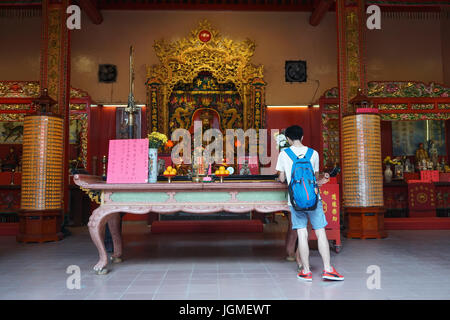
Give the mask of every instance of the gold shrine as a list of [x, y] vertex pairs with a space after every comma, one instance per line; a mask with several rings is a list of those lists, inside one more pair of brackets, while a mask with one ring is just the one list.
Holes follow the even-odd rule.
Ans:
[[147, 67], [147, 80], [148, 132], [157, 131], [170, 135], [172, 131], [178, 128], [191, 129], [194, 121], [204, 119], [206, 111], [208, 117], [214, 116], [212, 126], [223, 131], [232, 128], [241, 128], [245, 130], [251, 128], [259, 129], [265, 126], [265, 83], [263, 79], [263, 65], [255, 66], [249, 62], [255, 51], [255, 43], [249, 39], [239, 42], [221, 36], [217, 29], [212, 26], [208, 21], [204, 20], [192, 31], [188, 37], [169, 43], [164, 40], [156, 41], [153, 46], [161, 64]]

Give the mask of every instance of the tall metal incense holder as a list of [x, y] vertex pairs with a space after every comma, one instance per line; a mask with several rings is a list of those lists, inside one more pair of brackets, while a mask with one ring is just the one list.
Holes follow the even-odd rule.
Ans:
[[134, 50], [133, 46], [130, 46], [129, 65], [129, 90], [128, 103], [125, 111], [128, 116], [128, 125], [127, 129], [128, 133], [128, 139], [134, 139], [140, 137], [135, 137], [135, 122], [136, 113], [138, 112], [138, 108], [136, 107], [134, 95]]

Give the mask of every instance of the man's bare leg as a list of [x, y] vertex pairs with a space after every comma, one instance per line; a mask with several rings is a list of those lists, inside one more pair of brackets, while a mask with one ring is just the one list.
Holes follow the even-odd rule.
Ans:
[[296, 252], [295, 252], [297, 264], [298, 266], [298, 270], [300, 273], [300, 269], [301, 271], [303, 265], [302, 264], [301, 258], [300, 255], [299, 249], [297, 248]]
[[310, 272], [309, 259], [309, 255], [308, 236], [308, 232], [306, 228], [301, 228], [303, 229], [297, 229], [298, 239], [298, 249], [303, 268], [304, 273], [308, 273]]
[[330, 272], [332, 271], [330, 261], [330, 251], [329, 244], [324, 227], [316, 230], [315, 231], [318, 241], [318, 246], [319, 252], [322, 258], [325, 271]]

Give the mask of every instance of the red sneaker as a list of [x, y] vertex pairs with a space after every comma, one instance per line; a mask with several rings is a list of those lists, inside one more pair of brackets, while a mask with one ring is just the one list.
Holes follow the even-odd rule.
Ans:
[[334, 268], [335, 267], [331, 267], [332, 269], [332, 271], [331, 272], [327, 272], [324, 270], [322, 274], [322, 278], [325, 280], [341, 281], [344, 280], [344, 277], [337, 272]]
[[304, 273], [304, 270], [302, 270], [298, 273], [297, 278], [302, 280], [305, 281], [312, 281], [312, 272]]

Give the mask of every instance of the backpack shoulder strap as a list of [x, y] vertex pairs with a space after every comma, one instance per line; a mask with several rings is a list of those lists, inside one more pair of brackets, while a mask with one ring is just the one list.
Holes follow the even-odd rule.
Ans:
[[293, 162], [295, 162], [297, 160], [297, 156], [294, 153], [290, 148], [285, 148], [284, 150], [288, 155]]
[[308, 148], [304, 158], [308, 160], [309, 162], [313, 154], [314, 150], [312, 148]]

